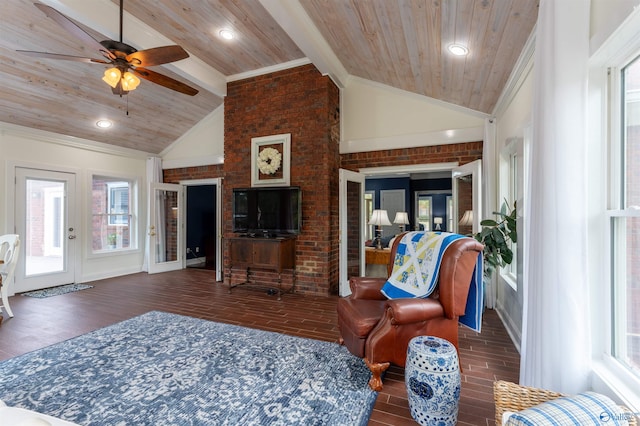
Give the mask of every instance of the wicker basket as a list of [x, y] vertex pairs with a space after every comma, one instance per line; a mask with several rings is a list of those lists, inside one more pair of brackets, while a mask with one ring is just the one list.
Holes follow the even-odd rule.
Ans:
[[[535, 388], [528, 387], [505, 381], [495, 381], [494, 386], [495, 413], [496, 425], [502, 425], [502, 416], [505, 411], [510, 411], [514, 412], [526, 409], [544, 402], [550, 400], [560, 397], [565, 395], [559, 393]], [[628, 414], [627, 419], [630, 426], [637, 426], [637, 418], [625, 406], [620, 407]]]

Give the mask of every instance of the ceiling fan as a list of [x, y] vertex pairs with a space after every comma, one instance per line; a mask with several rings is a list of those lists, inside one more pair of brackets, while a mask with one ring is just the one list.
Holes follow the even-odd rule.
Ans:
[[123, 0], [120, 0], [120, 41], [110, 40], [98, 41], [76, 24], [69, 18], [50, 6], [39, 3], [34, 3], [35, 6], [61, 26], [69, 33], [88, 47], [96, 50], [104, 59], [87, 58], [76, 56], [33, 51], [17, 50], [23, 54], [36, 57], [112, 65], [104, 74], [103, 80], [112, 87], [112, 92], [121, 96], [136, 88], [140, 81], [137, 76], [170, 89], [192, 96], [198, 93], [197, 89], [172, 78], [146, 68], [152, 66], [173, 62], [187, 58], [189, 54], [180, 46], [174, 45], [152, 48], [139, 51], [131, 46], [122, 42], [123, 24]]

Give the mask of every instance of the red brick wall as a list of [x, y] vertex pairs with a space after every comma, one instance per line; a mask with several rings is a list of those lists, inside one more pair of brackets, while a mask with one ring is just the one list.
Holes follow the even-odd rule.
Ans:
[[[296, 68], [229, 83], [225, 100], [225, 150], [223, 200], [231, 200], [233, 188], [251, 186], [251, 138], [291, 132], [291, 160], [290, 177], [291, 185], [302, 187], [302, 231], [296, 241], [296, 289], [300, 292], [325, 295], [338, 292], [338, 169], [340, 160], [339, 151], [339, 91], [329, 78], [321, 75], [313, 65], [308, 65]], [[232, 215], [230, 202], [226, 202], [223, 207], [224, 236], [233, 235], [231, 223]], [[259, 281], [263, 284], [276, 283], [277, 273], [260, 272]], [[243, 274], [239, 271], [231, 276], [233, 282], [243, 280]], [[225, 244], [225, 270], [228, 263], [228, 248]]]
[[[339, 155], [340, 120], [339, 103], [339, 91], [328, 77], [324, 77], [311, 65], [296, 68], [230, 83], [225, 101], [225, 165], [164, 170], [164, 182], [177, 182], [181, 180], [224, 177], [223, 194], [223, 231], [226, 238], [233, 235], [231, 225], [231, 201], [233, 188], [251, 186], [251, 138], [276, 134], [291, 133], [291, 185], [302, 188], [302, 231], [296, 242], [296, 291], [322, 295], [337, 294], [339, 281], [339, 205], [338, 200], [339, 182], [338, 167], [357, 171], [361, 168], [447, 162], [467, 163], [482, 157], [482, 142], [466, 143], [428, 147], [389, 150]], [[277, 275], [266, 271], [255, 271], [254, 278], [262, 284], [276, 283]], [[236, 271], [231, 277], [234, 283], [245, 280], [243, 271]], [[290, 283], [291, 278], [285, 273], [282, 278], [284, 287]], [[228, 264], [228, 246], [224, 246], [225, 270]]]
[[452, 162], [457, 162], [462, 165], [482, 158], [482, 141], [474, 142], [411, 148], [391, 149], [378, 151], [344, 154], [341, 157], [341, 168], [357, 171], [363, 168], [390, 166], [398, 166], [435, 163]]
[[189, 167], [163, 170], [163, 183], [178, 183], [183, 180], [187, 180], [210, 179], [223, 177], [223, 164], [219, 164], [217, 165], [212, 165], [193, 167]]
[[[457, 162], [462, 165], [482, 158], [482, 141], [413, 148], [392, 149], [377, 151], [346, 154], [342, 155], [341, 168], [357, 171], [363, 168], [387, 166], [399, 166], [434, 163]], [[461, 203], [459, 207], [459, 217], [461, 218], [464, 211], [472, 209], [470, 191], [471, 193], [471, 184], [461, 182], [459, 189]], [[461, 233], [466, 234], [471, 233], [471, 228], [461, 229]]]

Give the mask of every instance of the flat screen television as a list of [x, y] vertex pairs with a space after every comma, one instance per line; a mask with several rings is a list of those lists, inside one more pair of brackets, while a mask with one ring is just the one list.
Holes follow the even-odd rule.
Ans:
[[299, 187], [271, 187], [267, 188], [237, 188], [233, 190], [233, 232], [255, 234], [259, 236], [267, 235], [271, 236], [289, 234], [299, 234], [301, 229], [301, 217], [302, 213], [301, 202], [301, 191]]

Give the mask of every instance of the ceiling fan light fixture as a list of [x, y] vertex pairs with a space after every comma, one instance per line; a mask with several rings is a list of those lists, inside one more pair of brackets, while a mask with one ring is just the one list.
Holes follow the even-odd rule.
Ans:
[[448, 49], [451, 54], [458, 56], [465, 56], [469, 53], [469, 49], [465, 46], [461, 44], [455, 43], [448, 45]]
[[128, 71], [126, 72], [125, 72], [122, 78], [122, 85], [124, 90], [127, 91], [131, 91], [133, 90], [139, 85], [140, 81], [134, 74]]
[[113, 88], [115, 88], [120, 80], [121, 78], [121, 71], [117, 68], [114, 67], [106, 70], [102, 79], [104, 81], [108, 84]]

